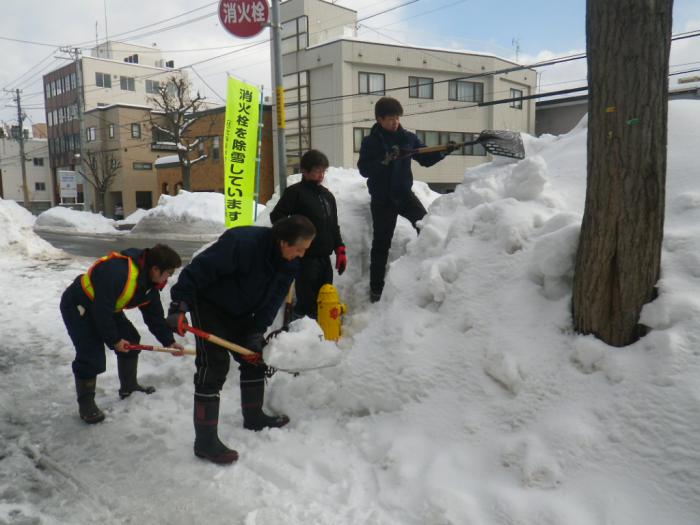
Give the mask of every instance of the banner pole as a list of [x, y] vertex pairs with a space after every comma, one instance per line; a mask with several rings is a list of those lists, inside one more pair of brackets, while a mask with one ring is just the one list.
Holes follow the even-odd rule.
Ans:
[[260, 185], [261, 159], [262, 155], [261, 151], [262, 147], [262, 137], [264, 122], [263, 104], [264, 94], [264, 85], [260, 85], [259, 112], [258, 134], [257, 151], [257, 167], [255, 187], [254, 222], [257, 221], [257, 214], [258, 204], [260, 201]]

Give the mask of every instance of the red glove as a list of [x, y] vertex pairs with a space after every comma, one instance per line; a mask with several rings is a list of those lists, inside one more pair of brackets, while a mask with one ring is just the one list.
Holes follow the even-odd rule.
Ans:
[[339, 275], [342, 275], [346, 268], [347, 264], [346, 248], [344, 245], [340, 245], [335, 249], [336, 257], [336, 262], [335, 267]]

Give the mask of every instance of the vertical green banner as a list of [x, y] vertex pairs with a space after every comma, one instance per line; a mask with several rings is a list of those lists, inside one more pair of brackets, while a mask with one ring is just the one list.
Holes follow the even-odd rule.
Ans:
[[258, 146], [258, 133], [260, 101], [260, 92], [259, 88], [229, 76], [228, 83], [224, 136], [224, 168], [225, 224], [227, 228], [252, 224], [254, 219], [256, 170]]

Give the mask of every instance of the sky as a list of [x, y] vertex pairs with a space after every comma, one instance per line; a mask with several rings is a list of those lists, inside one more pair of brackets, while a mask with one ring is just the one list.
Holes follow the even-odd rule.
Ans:
[[[266, 411], [287, 414], [292, 421], [285, 428], [251, 432], [242, 427], [238, 378], [233, 366], [222, 389], [218, 437], [241, 454], [235, 465], [221, 467], [196, 458], [192, 451], [193, 357], [142, 352], [139, 358], [139, 382], [157, 389], [151, 396], [138, 393], [120, 401], [116, 358], [107, 351], [105, 372], [97, 377], [96, 403], [106, 414], [105, 422], [88, 426], [79, 419], [70, 364], [75, 354], [57, 309], [62, 291], [94, 261], [53, 249], [31, 229], [38, 220], [14, 201], [0, 199], [0, 497], [0, 523], [91, 524], [400, 525], [697, 525], [700, 521], [700, 301], [700, 189], [696, 132], [700, 101], [670, 101], [665, 221], [657, 299], [643, 307], [641, 320], [651, 331], [636, 343], [619, 349], [572, 331], [571, 290], [586, 189], [586, 118], [565, 136], [523, 137], [527, 157], [516, 162], [501, 157], [467, 171], [455, 192], [440, 197], [418, 182], [413, 189], [428, 209], [418, 236], [405, 218], [397, 222], [383, 297], [369, 304], [368, 262], [372, 234], [366, 182], [356, 169], [330, 167], [324, 182], [335, 196], [348, 257], [347, 271], [333, 280], [348, 307], [337, 349], [320, 343], [315, 323], [307, 321], [265, 348], [265, 360], [301, 374], [276, 373], [266, 385]], [[147, 212], [155, 239], [167, 243], [183, 219], [197, 215], [223, 227], [222, 194], [180, 194]], [[157, 344], [136, 310], [128, 311], [145, 344]], [[84, 212], [86, 218], [72, 223], [83, 236], [85, 224], [105, 218]], [[276, 194], [258, 221], [267, 226]], [[165, 305], [177, 272], [162, 293]], [[194, 347], [191, 334], [182, 342]]]
[[[103, 41], [107, 30], [110, 37], [144, 45], [156, 44], [179, 66], [192, 65], [187, 72], [195, 87], [216, 103], [222, 103], [227, 73], [264, 86], [269, 93], [270, 79], [269, 51], [265, 43], [246, 50], [239, 49], [270, 37], [267, 30], [251, 40], [235, 39], [219, 26], [215, 10], [218, 2], [166, 0], [67, 0], [49, 3], [38, 0], [5, 0], [0, 28], [0, 55], [3, 59], [0, 69], [0, 90], [21, 89], [23, 104], [31, 122], [44, 122], [41, 75], [65, 64], [68, 56], [58, 51], [61, 46], [80, 46], [86, 54], [97, 39]], [[521, 2], [506, 0], [497, 3], [462, 0], [394, 0], [378, 3], [373, 0], [343, 0], [336, 3], [357, 11], [359, 19], [370, 17], [360, 22], [357, 34], [363, 38], [387, 42], [458, 49], [492, 53], [513, 60], [524, 64], [585, 51], [585, 0]], [[550, 91], [584, 85], [586, 74], [585, 59], [553, 67], [541, 68], [540, 89]], [[671, 58], [672, 72], [700, 66], [700, 38], [680, 41], [674, 45]], [[700, 29], [700, 3], [689, 0], [676, 0], [674, 8], [674, 33]], [[10, 93], [0, 91], [0, 122], [16, 121], [16, 111]], [[161, 30], [184, 22], [192, 22], [167, 30]], [[6, 39], [23, 40], [36, 43], [17, 42]], [[215, 58], [238, 49], [235, 53]]]

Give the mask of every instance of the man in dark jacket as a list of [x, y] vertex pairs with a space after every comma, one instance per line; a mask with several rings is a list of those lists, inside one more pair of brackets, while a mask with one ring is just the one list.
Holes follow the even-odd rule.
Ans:
[[[314, 225], [303, 216], [292, 216], [276, 223], [272, 228], [251, 226], [233, 228], [225, 232], [217, 241], [195, 257], [181, 272], [178, 281], [171, 289], [172, 302], [169, 309], [168, 324], [177, 332], [186, 314], [189, 310], [193, 326], [260, 353], [265, 345], [264, 333], [273, 321], [298, 268], [298, 258], [302, 257], [314, 238]], [[237, 460], [239, 454], [225, 445], [218, 438], [218, 420], [221, 391], [230, 367], [230, 353], [239, 364], [242, 414], [245, 428], [255, 430], [286, 425], [290, 419], [285, 416], [269, 416], [263, 412], [265, 381], [265, 366], [253, 360], [247, 361], [241, 356], [198, 337], [197, 344], [194, 403], [195, 455], [219, 464], [228, 464]]]
[[63, 319], [76, 350], [76, 357], [72, 364], [75, 381], [80, 416], [86, 423], [97, 423], [104, 420], [104, 414], [95, 404], [96, 376], [106, 370], [104, 344], [116, 351], [120, 384], [119, 394], [123, 399], [136, 390], [149, 394], [155, 392], [155, 388], [141, 386], [137, 380], [137, 365], [140, 351], [130, 351], [125, 347], [128, 343], [137, 344], [140, 340], [139, 333], [123, 313], [124, 309], [139, 307], [145, 322], [152, 334], [164, 345], [183, 350], [182, 346], [175, 342], [171, 331], [166, 323], [160, 298], [160, 291], [165, 285], [168, 278], [182, 264], [179, 255], [167, 246], [159, 244], [150, 249], [142, 250], [131, 248], [120, 253], [114, 252], [96, 261], [85, 274], [78, 276], [62, 295], [60, 308]]
[[367, 184], [371, 199], [370, 203], [373, 225], [373, 238], [370, 257], [370, 299], [373, 303], [379, 300], [384, 286], [384, 280], [389, 251], [398, 216], [408, 219], [417, 231], [416, 223], [428, 213], [412, 191], [413, 177], [411, 169], [411, 158], [426, 167], [433, 166], [456, 148], [455, 143], [450, 143], [446, 153], [441, 152], [410, 155], [411, 151], [425, 146], [414, 133], [406, 130], [400, 125], [400, 118], [403, 114], [403, 109], [399, 101], [390, 97], [382, 97], [375, 103], [375, 117], [377, 121], [372, 128], [370, 134], [363, 139], [359, 154], [358, 167], [361, 175], [368, 179]]
[[301, 158], [300, 165], [302, 176], [301, 181], [288, 187], [270, 214], [271, 222], [275, 223], [281, 219], [296, 214], [305, 216], [314, 224], [317, 233], [309, 249], [301, 260], [301, 266], [295, 282], [296, 302], [294, 309], [294, 318], [306, 316], [317, 319], [317, 299], [320, 288], [325, 284], [333, 284], [333, 272], [329, 256], [334, 250], [336, 255], [335, 267], [339, 274], [344, 273], [347, 263], [346, 249], [342, 240], [339, 227], [336, 202], [333, 195], [322, 183], [329, 164], [326, 155], [317, 150], [309, 150]]

